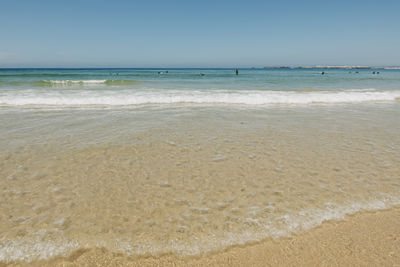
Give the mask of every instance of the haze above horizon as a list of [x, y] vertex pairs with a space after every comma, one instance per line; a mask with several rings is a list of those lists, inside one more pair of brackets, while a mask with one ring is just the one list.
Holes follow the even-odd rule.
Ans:
[[1, 2], [2, 15], [0, 17], [1, 30], [0, 55], [0, 67], [161, 67], [259, 67], [275, 65], [356, 65], [385, 66], [400, 65], [400, 55], [398, 48], [400, 37], [398, 33], [400, 2], [387, 0], [381, 1], [336, 1], [332, 2], [316, 1], [282, 1], [278, 3], [274, 1], [203, 1], [199, 2], [179, 1], [154, 1], [143, 3], [127, 1], [76, 1], [60, 2], [44, 0], [34, 1], [23, 0], [17, 1], [6, 0]]

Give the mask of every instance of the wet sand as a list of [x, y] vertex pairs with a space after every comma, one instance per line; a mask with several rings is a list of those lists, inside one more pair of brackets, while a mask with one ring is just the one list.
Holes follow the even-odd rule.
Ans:
[[[111, 253], [104, 249], [81, 250], [75, 253], [68, 258], [59, 258], [49, 261], [32, 263], [28, 265], [59, 266], [400, 266], [400, 207], [389, 210], [365, 213], [348, 216], [343, 221], [331, 221], [323, 223], [320, 227], [314, 229], [292, 237], [275, 240], [269, 240], [256, 244], [240, 247], [235, 247], [219, 253], [203, 255], [199, 257], [179, 258], [168, 255], [160, 257], [147, 257], [131, 258]], [[17, 263], [10, 266], [19, 266]]]
[[358, 107], [353, 106], [256, 110], [192, 109], [97, 111], [23, 112], [13, 111], [0, 119], [6, 127], [2, 128], [0, 159], [0, 261], [11, 263], [18, 261], [23, 265], [71, 266], [145, 266], [214, 265], [218, 266], [297, 265], [393, 265], [399, 262], [398, 257], [399, 213], [400, 201], [400, 126], [398, 122], [400, 111], [399, 106], [367, 105]]

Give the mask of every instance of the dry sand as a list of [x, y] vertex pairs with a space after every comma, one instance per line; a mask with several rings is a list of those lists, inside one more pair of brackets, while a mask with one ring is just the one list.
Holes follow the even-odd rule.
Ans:
[[75, 253], [68, 258], [58, 258], [48, 262], [38, 262], [34, 265], [55, 266], [400, 266], [400, 207], [389, 210], [366, 213], [360, 213], [352, 216], [348, 216], [342, 221], [330, 221], [317, 228], [290, 238], [286, 238], [275, 241], [267, 240], [261, 243], [240, 247], [233, 247], [224, 252], [198, 257], [181, 259], [170, 255], [154, 257], [128, 258], [122, 255], [110, 253], [103, 249], [83, 250]]

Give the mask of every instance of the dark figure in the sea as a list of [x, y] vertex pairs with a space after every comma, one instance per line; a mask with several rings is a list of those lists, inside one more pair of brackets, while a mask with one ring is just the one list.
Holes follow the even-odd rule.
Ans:
[[235, 69], [235, 74], [238, 75], [238, 68]]
[[326, 72], [322, 72], [321, 75], [324, 75], [325, 73]]
[[200, 76], [204, 76], [206, 74], [200, 73]]
[[380, 72], [377, 72], [377, 74], [380, 74]]
[[375, 71], [371, 74], [375, 74], [376, 72]]
[[168, 70], [164, 72], [166, 73], [167, 74], [168, 74]]
[[359, 73], [357, 70], [356, 73]]

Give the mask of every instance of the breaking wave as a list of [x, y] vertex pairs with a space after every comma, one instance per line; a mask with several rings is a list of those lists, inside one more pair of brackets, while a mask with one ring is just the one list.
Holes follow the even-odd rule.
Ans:
[[42, 80], [33, 82], [33, 84], [40, 86], [59, 86], [80, 85], [94, 85], [98, 84], [113, 85], [125, 85], [136, 84], [140, 82], [133, 80], [118, 80], [104, 79], [102, 80]]
[[[125, 106], [129, 105], [186, 103], [203, 104], [234, 104], [257, 105], [282, 104], [306, 104], [325, 103], [329, 104], [342, 103], [379, 102], [385, 101], [394, 102], [400, 100], [400, 91], [375, 91], [371, 90], [325, 91], [285, 91], [225, 90], [169, 90], [165, 89], [149, 90], [78, 90], [68, 91], [58, 90], [38, 91], [34, 90], [4, 91], [0, 93], [0, 105], [20, 106], [25, 105], [62, 106], [91, 106], [95, 105], [106, 106]], [[106, 80], [88, 80], [84, 83], [103, 83], [118, 84], [126, 81]], [[79, 83], [83, 81], [75, 81]]]

